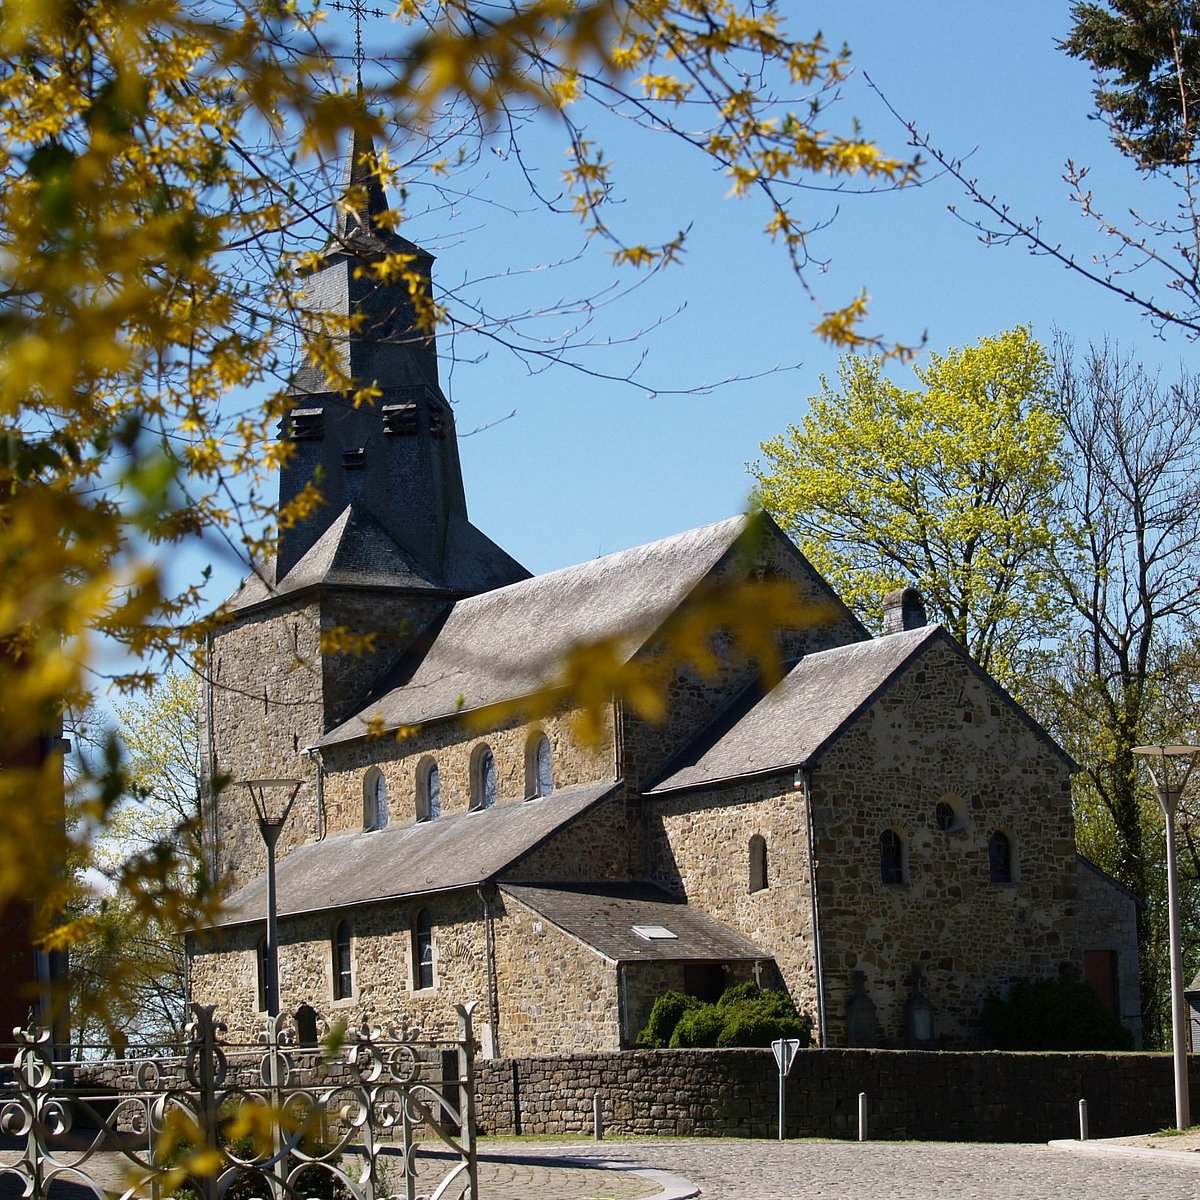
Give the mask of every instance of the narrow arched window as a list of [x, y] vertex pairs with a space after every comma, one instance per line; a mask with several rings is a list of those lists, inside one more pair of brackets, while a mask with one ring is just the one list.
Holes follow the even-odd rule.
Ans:
[[998, 829], [989, 837], [988, 850], [990, 881], [994, 883], [1013, 883], [1013, 859], [1011, 838], [1004, 832]]
[[363, 827], [367, 830], [377, 830], [385, 827], [388, 820], [388, 802], [386, 778], [378, 767], [371, 767], [364, 777], [363, 792]]
[[416, 812], [418, 822], [436, 820], [441, 814], [440, 774], [435, 761], [431, 757], [422, 760], [417, 769], [416, 796]]
[[353, 995], [351, 926], [349, 920], [341, 920], [335, 928], [332, 948], [333, 952], [333, 999], [338, 1000], [347, 999]]
[[471, 808], [476, 810], [493, 807], [497, 798], [497, 780], [495, 760], [489, 747], [483, 744], [474, 751], [472, 762], [472, 793]]
[[755, 834], [749, 840], [749, 891], [753, 893], [767, 889], [768, 884], [767, 859], [767, 848], [765, 840], [761, 835]]
[[904, 858], [904, 847], [902, 838], [895, 830], [887, 829], [880, 836], [880, 863], [881, 881], [886, 885], [902, 885], [905, 881]]
[[552, 753], [549, 741], [544, 733], [536, 732], [530, 737], [526, 751], [526, 797], [531, 799], [550, 795], [554, 791]]
[[414, 922], [412, 955], [413, 967], [413, 986], [417, 991], [434, 987], [434, 972], [432, 920], [429, 909], [419, 909]]

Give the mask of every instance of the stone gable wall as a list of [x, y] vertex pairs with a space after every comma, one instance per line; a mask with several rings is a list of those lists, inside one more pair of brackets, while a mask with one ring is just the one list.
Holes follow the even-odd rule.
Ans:
[[[740, 933], [775, 960], [788, 990], [800, 1010], [812, 1015], [815, 1027], [817, 1012], [806, 810], [803, 793], [794, 789], [790, 775], [662, 797], [647, 797], [643, 804], [651, 849], [651, 878], [698, 909]], [[750, 893], [750, 839], [756, 834], [765, 840], [767, 852], [767, 888]]]
[[[904, 978], [916, 963], [922, 970], [925, 994], [933, 1006], [936, 1044], [951, 1048], [978, 1044], [980, 1009], [986, 994], [1015, 980], [1078, 972], [1078, 893], [1068, 767], [1033, 731], [999, 690], [974, 673], [954, 648], [938, 641], [923, 651], [896, 682], [826, 752], [812, 773], [811, 798], [816, 833], [828, 1044], [844, 1044], [846, 1004], [853, 970], [864, 972], [866, 992], [875, 1005], [882, 1045], [904, 1045], [904, 1004], [911, 991]], [[906, 853], [905, 883], [889, 885], [881, 881], [879, 836], [889, 828], [901, 835]], [[1015, 883], [990, 882], [988, 841], [994, 830], [1007, 831], [1015, 850]], [[935, 822], [938, 800], [945, 800], [961, 811], [960, 827], [943, 832]]]
[[[1172, 1123], [1174, 1112], [1172, 1064], [1168, 1055], [963, 1053], [808, 1049], [798, 1053], [787, 1082], [786, 1136], [856, 1138], [858, 1094], [867, 1095], [869, 1138], [893, 1139], [1029, 1142], [1078, 1137], [1078, 1100], [1088, 1100], [1090, 1136], [1104, 1138], [1152, 1131]], [[478, 1128], [485, 1134], [587, 1134], [593, 1131], [593, 1097], [600, 1095], [607, 1131], [630, 1136], [776, 1137], [778, 1130], [778, 1071], [770, 1050], [670, 1050], [477, 1061]], [[1200, 1086], [1200, 1059], [1189, 1064], [1193, 1091]]]
[[[689, 665], [682, 665], [673, 673], [666, 695], [668, 717], [661, 722], [648, 721], [627, 710], [623, 714], [622, 742], [623, 776], [637, 787], [649, 786], [671, 756], [692, 741], [709, 721], [758, 677], [758, 667], [730, 651], [728, 636], [720, 633], [711, 640], [718, 661], [715, 671], [706, 677]], [[776, 537], [769, 538], [749, 565], [735, 559], [714, 573], [713, 585], [747, 579], [794, 579], [801, 597], [812, 602], [817, 619], [811, 627], [787, 631], [779, 637], [780, 655], [785, 660], [862, 639], [856, 626], [830, 606], [830, 593], [810, 567]], [[653, 642], [641, 653], [649, 658], [661, 652], [659, 644]], [[684, 600], [679, 611], [686, 615], [690, 601]]]
[[[620, 1049], [620, 1018], [616, 966], [507, 893], [501, 892], [495, 906], [501, 919], [495, 922], [496, 982], [500, 1051], [507, 1054], [525, 1055], [568, 1052], [579, 1045], [605, 1050]], [[477, 1011], [476, 1020], [487, 1019]]]
[[[503, 872], [499, 878], [512, 882], [581, 882], [628, 879], [629, 806], [627, 800], [619, 789], [519, 859]], [[554, 804], [552, 795], [531, 803]]]

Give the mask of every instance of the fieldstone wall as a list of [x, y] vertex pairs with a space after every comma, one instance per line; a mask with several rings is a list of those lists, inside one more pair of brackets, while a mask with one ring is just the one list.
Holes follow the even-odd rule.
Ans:
[[[881, 1046], [904, 1046], [904, 1006], [913, 989], [907, 978], [914, 965], [921, 970], [923, 992], [933, 1006], [935, 1047], [956, 1049], [980, 1044], [980, 1010], [986, 994], [1018, 980], [1079, 972], [1078, 889], [1068, 764], [1032, 731], [1005, 693], [970, 666], [953, 647], [940, 640], [930, 644], [887, 691], [825, 753], [812, 773], [811, 796], [814, 817], [828, 1045], [845, 1045], [845, 1008], [854, 972], [863, 972], [866, 993], [876, 1006]], [[899, 834], [905, 851], [904, 882], [887, 884], [881, 880], [880, 837], [889, 828]], [[991, 882], [988, 840], [997, 829], [1006, 833], [1013, 847], [1013, 883]], [[939, 801], [953, 809], [957, 819], [945, 830], [936, 823]]]
[[[793, 788], [791, 776], [712, 788], [700, 792], [645, 798], [644, 809], [651, 849], [651, 878], [704, 912], [747, 937], [775, 961], [798, 1009], [811, 1015], [816, 1026], [817, 1010], [805, 794]], [[764, 838], [767, 853], [766, 888], [750, 891], [750, 839], [756, 835]]]
[[551, 745], [555, 788], [616, 778], [611, 715], [598, 745], [586, 745], [579, 740], [572, 723], [573, 713], [563, 712], [534, 725], [511, 720], [488, 729], [475, 728], [468, 716], [430, 723], [406, 737], [386, 736], [328, 748], [324, 753], [326, 767], [325, 790], [326, 817], [330, 834], [363, 828], [363, 789], [367, 768], [378, 765], [387, 780], [389, 821], [415, 822], [417, 768], [427, 756], [437, 763], [441, 790], [442, 813], [465, 812], [471, 805], [471, 757], [485, 743], [493, 753], [497, 775], [497, 804], [520, 803], [527, 797], [526, 762], [530, 742], [543, 732]]
[[[454, 1005], [465, 997], [486, 998], [486, 939], [482, 900], [472, 892], [459, 892], [435, 897], [341, 910], [326, 915], [279, 919], [280, 1011], [293, 1012], [305, 1003], [330, 1020], [356, 1025], [366, 1022], [396, 1029], [404, 1036], [453, 1037], [458, 1025]], [[258, 943], [264, 928], [258, 923], [222, 931], [195, 942], [191, 958], [191, 990], [193, 1002], [215, 1005], [228, 1026], [230, 1040], [252, 1040], [264, 1017], [258, 1006]], [[430, 910], [433, 925], [434, 987], [422, 990], [415, 986], [413, 930], [417, 912], [424, 907]], [[352, 993], [343, 1000], [333, 1000], [333, 942], [339, 921], [350, 921], [352, 940]], [[476, 1013], [480, 1026], [488, 1020], [486, 1012]]]
[[[646, 721], [627, 710], [623, 711], [622, 747], [623, 775], [635, 787], [649, 786], [670, 756], [692, 741], [707, 723], [729, 702], [757, 678], [760, 668], [731, 649], [729, 635], [717, 632], [708, 641], [714, 656], [713, 670], [705, 675], [686, 663], [675, 670], [666, 692], [667, 715], [663, 721]], [[698, 593], [681, 604], [675, 618], [685, 616], [698, 599], [719, 599], [721, 583], [734, 584], [747, 580], [794, 581], [800, 598], [813, 604], [813, 624], [806, 628], [783, 631], [779, 636], [780, 661], [863, 639], [864, 634], [844, 610], [834, 604], [835, 596], [802, 556], [783, 539], [767, 538], [750, 562], [744, 561], [736, 549]], [[652, 641], [641, 654], [650, 658], [662, 652], [660, 644]]]
[[1133, 893], [1081, 856], [1077, 856], [1077, 870], [1080, 893], [1079, 939], [1081, 952], [1096, 951], [1114, 951], [1117, 957], [1118, 1000], [1122, 1022], [1133, 1032], [1137, 1049], [1143, 1045], [1137, 929], [1137, 900]]
[[[445, 608], [445, 600], [422, 600], [401, 593], [325, 590], [320, 599], [284, 597], [231, 623], [214, 634], [211, 665], [212, 762], [205, 761], [205, 778], [226, 781], [218, 796], [209, 799], [208, 831], [215, 844], [217, 874], [232, 891], [265, 871], [265, 855], [250, 799], [241, 781], [257, 778], [290, 778], [304, 781], [279, 843], [279, 856], [319, 836], [321, 821], [317, 800], [317, 764], [304, 750], [314, 745], [378, 674], [388, 667], [426, 624]], [[339, 626], [354, 634], [375, 634], [375, 653], [320, 653], [321, 638]], [[201, 749], [207, 761], [210, 743], [206, 704], [202, 706]]]
[[[1167, 1055], [962, 1053], [811, 1049], [799, 1052], [787, 1082], [786, 1136], [856, 1138], [858, 1094], [867, 1093], [869, 1136], [877, 1140], [1042, 1141], [1078, 1137], [1078, 1100], [1088, 1100], [1090, 1137], [1110, 1137], [1151, 1131], [1171, 1124], [1174, 1114], [1172, 1063]], [[770, 1050], [669, 1050], [477, 1061], [478, 1124], [481, 1132], [494, 1135], [591, 1133], [593, 1126], [593, 1096], [601, 1095], [607, 1131], [629, 1135], [776, 1137], [778, 1130], [778, 1071]], [[1192, 1089], [1200, 1088], [1200, 1060], [1190, 1060]]]

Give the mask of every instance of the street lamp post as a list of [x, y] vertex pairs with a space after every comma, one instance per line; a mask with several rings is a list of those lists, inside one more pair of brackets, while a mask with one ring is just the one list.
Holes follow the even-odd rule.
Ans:
[[265, 974], [264, 989], [268, 1015], [273, 1018], [280, 1014], [279, 991], [275, 849], [278, 840], [303, 781], [291, 779], [257, 779], [244, 781], [251, 795], [257, 816], [259, 830], [265, 844], [267, 857], [267, 928], [265, 950]]
[[[1177, 1129], [1184, 1130], [1190, 1126], [1190, 1103], [1187, 1064], [1178, 881], [1176, 861], [1175, 822], [1178, 806], [1200, 747], [1176, 744], [1155, 746], [1134, 746], [1133, 753], [1146, 759], [1165, 820], [1167, 868], [1172, 1030]], [[1156, 758], [1159, 764], [1157, 774], [1153, 763]]]

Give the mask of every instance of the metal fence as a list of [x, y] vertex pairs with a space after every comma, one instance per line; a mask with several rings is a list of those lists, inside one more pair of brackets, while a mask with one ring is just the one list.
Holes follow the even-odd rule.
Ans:
[[0, 1068], [0, 1194], [59, 1200], [140, 1196], [189, 1200], [478, 1200], [472, 1005], [458, 1006], [458, 1037], [439, 1041], [399, 1040], [381, 1029], [352, 1028], [318, 1046], [310, 1029], [301, 1033], [287, 1014], [270, 1020], [254, 1045], [229, 1042], [211, 1007], [192, 1006], [183, 1055], [136, 1057], [101, 1063], [56, 1063], [49, 1030], [14, 1030], [17, 1040]]

